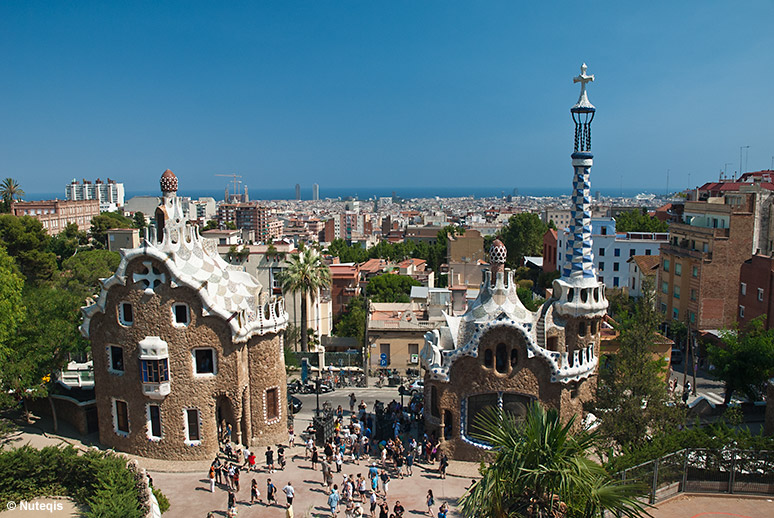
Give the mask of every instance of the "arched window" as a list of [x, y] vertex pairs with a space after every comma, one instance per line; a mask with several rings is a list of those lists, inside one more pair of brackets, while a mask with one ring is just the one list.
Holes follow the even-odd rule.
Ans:
[[484, 366], [488, 368], [492, 368], [493, 366], [493, 353], [491, 349], [487, 348], [484, 352]]
[[501, 343], [496, 346], [495, 361], [495, 367], [498, 373], [506, 373], [508, 368], [507, 361], [507, 352], [505, 343]]

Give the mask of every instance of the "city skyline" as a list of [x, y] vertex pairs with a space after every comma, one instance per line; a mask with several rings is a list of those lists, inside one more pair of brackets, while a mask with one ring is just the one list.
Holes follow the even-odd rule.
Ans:
[[306, 197], [313, 183], [324, 183], [326, 192], [360, 183], [363, 188], [457, 186], [528, 189], [567, 182], [569, 103], [577, 91], [571, 80], [584, 60], [597, 77], [589, 97], [602, 113], [594, 131], [600, 157], [595, 166], [594, 190], [647, 189], [653, 192], [676, 190], [717, 179], [719, 173], [771, 168], [774, 152], [768, 121], [774, 114], [767, 89], [774, 76], [767, 64], [774, 39], [766, 24], [774, 12], [771, 2], [751, 2], [743, 7], [710, 1], [700, 6], [663, 4], [587, 6], [590, 23], [582, 35], [573, 24], [574, 9], [497, 3], [475, 6], [436, 3], [358, 4], [269, 4], [225, 10], [202, 4], [67, 5], [45, 3], [0, 7], [0, 46], [7, 57], [0, 92], [8, 99], [0, 141], [4, 176], [16, 178], [28, 193], [55, 192], [71, 178], [114, 178], [132, 184], [131, 191], [153, 191], [159, 172], [169, 167], [199, 189], [221, 190], [227, 182], [213, 175], [238, 173], [251, 191], [301, 186]]

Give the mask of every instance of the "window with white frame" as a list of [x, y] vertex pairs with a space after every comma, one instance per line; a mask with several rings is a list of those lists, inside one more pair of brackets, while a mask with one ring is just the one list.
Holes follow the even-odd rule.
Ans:
[[127, 302], [121, 302], [119, 305], [119, 322], [124, 326], [132, 326], [134, 321], [133, 308], [132, 304]]
[[745, 306], [741, 305], [739, 307], [739, 316], [740, 318], [744, 318], [745, 312]]
[[747, 284], [743, 282], [740, 284], [741, 295], [746, 295], [747, 288]]
[[125, 436], [129, 435], [129, 429], [128, 406], [126, 401], [115, 399], [113, 399], [113, 419], [114, 429], [117, 434]]
[[192, 352], [194, 367], [194, 376], [211, 376], [216, 374], [216, 356], [214, 348], [195, 348]]
[[189, 306], [184, 303], [175, 303], [172, 307], [173, 321], [176, 326], [187, 326], [190, 321], [190, 317]]
[[199, 410], [194, 408], [186, 408], [183, 409], [185, 440], [186, 444], [199, 444], [201, 440], [200, 435], [200, 423]]
[[763, 301], [764, 292], [763, 288], [758, 288], [757, 291], [757, 297], [758, 301]]
[[119, 346], [112, 345], [107, 348], [108, 356], [108, 369], [110, 373], [117, 374], [123, 374], [124, 370], [124, 363], [123, 348]]
[[162, 437], [161, 421], [160, 406], [155, 404], [146, 404], [147, 434], [148, 439], [156, 441], [161, 439]]

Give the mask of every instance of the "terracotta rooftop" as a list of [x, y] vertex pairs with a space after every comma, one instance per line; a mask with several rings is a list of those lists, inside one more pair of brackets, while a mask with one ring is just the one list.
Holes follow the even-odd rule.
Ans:
[[631, 257], [629, 261], [634, 261], [641, 271], [646, 273], [657, 268], [660, 263], [660, 255], [636, 255]]

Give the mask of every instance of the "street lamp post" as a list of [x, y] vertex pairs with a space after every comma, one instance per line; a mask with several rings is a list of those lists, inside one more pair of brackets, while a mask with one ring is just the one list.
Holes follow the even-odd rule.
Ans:
[[320, 411], [319, 399], [320, 387], [321, 380], [320, 377], [320, 368], [318, 363], [317, 379], [316, 377], [315, 382], [316, 404], [316, 409], [315, 413], [316, 417], [319, 417]]

